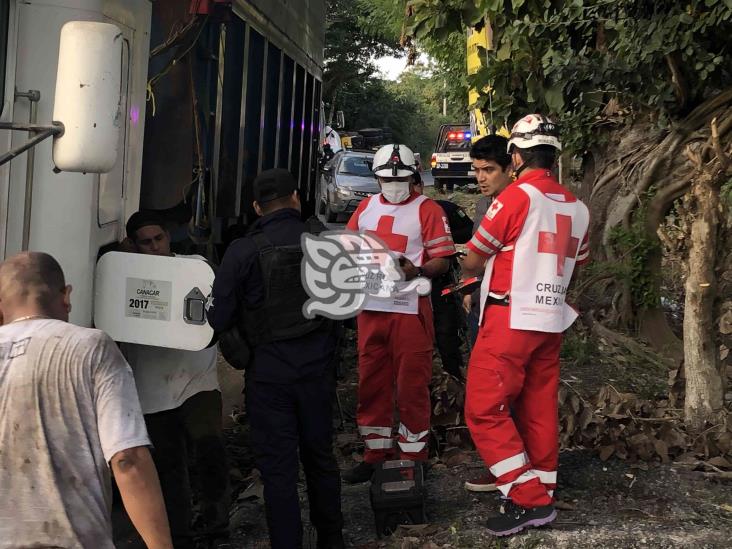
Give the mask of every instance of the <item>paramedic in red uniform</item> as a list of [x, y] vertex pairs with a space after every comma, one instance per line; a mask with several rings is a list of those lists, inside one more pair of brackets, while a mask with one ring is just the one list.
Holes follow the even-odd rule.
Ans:
[[564, 302], [575, 265], [587, 261], [589, 213], [586, 206], [558, 182], [552, 172], [561, 146], [556, 125], [541, 115], [528, 115], [514, 125], [508, 144], [516, 177], [493, 201], [468, 247], [470, 252], [463, 263], [463, 277], [484, 274], [481, 290], [481, 312], [479, 334], [469, 362], [465, 413], [467, 424], [478, 451], [496, 479], [496, 486], [508, 500], [501, 515], [488, 520], [488, 530], [495, 535], [510, 535], [527, 527], [547, 524], [556, 517], [553, 501], [558, 461], [558, 410], [559, 354], [563, 331], [576, 319], [577, 313]]
[[[369, 298], [357, 319], [358, 331], [359, 377], [357, 421], [360, 433], [365, 439], [364, 461], [342, 475], [349, 484], [369, 481], [376, 464], [393, 457], [423, 461], [427, 459], [430, 422], [430, 400], [428, 386], [431, 378], [434, 334], [433, 318], [429, 295], [420, 297], [416, 292], [398, 298], [386, 299]], [[391, 251], [404, 258], [402, 268], [407, 281], [420, 276], [431, 279], [446, 272], [455, 249], [445, 212], [434, 201], [411, 190], [416, 163], [413, 152], [404, 145], [385, 145], [374, 156], [373, 168], [382, 192], [362, 201], [348, 222], [347, 229], [377, 235]], [[395, 415], [395, 400], [400, 422], [394, 439], [392, 435]]]

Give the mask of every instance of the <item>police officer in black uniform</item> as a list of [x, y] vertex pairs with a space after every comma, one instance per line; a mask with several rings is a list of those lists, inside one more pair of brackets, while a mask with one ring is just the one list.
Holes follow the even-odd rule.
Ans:
[[[458, 282], [460, 278], [459, 267], [456, 257], [452, 257], [449, 270], [444, 274], [432, 280], [431, 301], [433, 309], [436, 346], [439, 352], [444, 370], [461, 381], [464, 379], [462, 374], [463, 360], [461, 349], [462, 341], [459, 334], [461, 330], [467, 327], [465, 314], [462, 309], [461, 296], [457, 294], [441, 295], [443, 289]], [[436, 200], [443, 210], [448, 220], [453, 238], [455, 243], [463, 244], [469, 241], [472, 235], [472, 221], [460, 206], [448, 200]], [[421, 194], [423, 190], [423, 181], [420, 175], [416, 173], [414, 185], [414, 189]]]
[[246, 368], [246, 403], [256, 464], [262, 476], [267, 520], [272, 549], [289, 549], [302, 547], [302, 530], [298, 494], [298, 450], [306, 476], [311, 521], [318, 533], [318, 549], [343, 548], [339, 469], [332, 448], [332, 404], [335, 390], [334, 373], [334, 355], [337, 339], [333, 322], [325, 319], [306, 320], [300, 310], [307, 296], [300, 280], [300, 237], [309, 227], [301, 219], [300, 203], [295, 180], [287, 170], [276, 169], [263, 172], [254, 180], [254, 208], [261, 217], [250, 229], [247, 236], [233, 242], [226, 251], [212, 290], [212, 303], [208, 311], [209, 322], [217, 333], [226, 333], [235, 327], [242, 338], [242, 344], [251, 347], [251, 357]]

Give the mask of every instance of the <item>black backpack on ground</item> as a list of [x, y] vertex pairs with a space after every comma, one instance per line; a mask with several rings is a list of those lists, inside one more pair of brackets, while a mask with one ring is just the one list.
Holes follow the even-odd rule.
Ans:
[[423, 463], [407, 460], [394, 460], [378, 464], [371, 479], [370, 492], [370, 499], [375, 519], [376, 533], [379, 538], [392, 534], [400, 524], [423, 524], [427, 522], [425, 511], [425, 491]]

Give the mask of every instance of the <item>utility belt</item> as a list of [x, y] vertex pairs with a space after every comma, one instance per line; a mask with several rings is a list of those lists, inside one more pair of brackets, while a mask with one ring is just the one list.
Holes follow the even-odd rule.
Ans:
[[[237, 322], [232, 327], [218, 335], [219, 349], [227, 362], [235, 369], [240, 370], [244, 370], [251, 369], [252, 364], [257, 347], [267, 342], [258, 341], [257, 343], [252, 342], [241, 322]], [[338, 322], [328, 319], [322, 319], [321, 324], [306, 335], [316, 336], [320, 333], [324, 334], [333, 333], [339, 338], [343, 336], [340, 331], [342, 327]]]

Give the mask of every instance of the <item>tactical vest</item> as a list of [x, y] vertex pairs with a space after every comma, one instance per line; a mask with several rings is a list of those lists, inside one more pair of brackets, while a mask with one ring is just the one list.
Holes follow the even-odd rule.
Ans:
[[472, 238], [473, 220], [468, 216], [463, 208], [458, 205], [446, 200], [435, 200], [442, 208], [448, 220], [453, 240], [455, 244], [466, 244]]
[[[297, 338], [321, 328], [328, 320], [321, 317], [306, 319], [302, 311], [303, 306], [309, 297], [303, 286], [301, 278], [301, 265], [303, 254], [300, 244], [275, 247], [262, 231], [256, 231], [249, 235], [257, 246], [259, 266], [264, 286], [264, 301], [257, 309], [246, 308], [242, 312], [242, 327], [247, 339], [253, 347], [266, 343]], [[306, 220], [306, 231], [316, 235], [325, 228], [316, 220]]]

